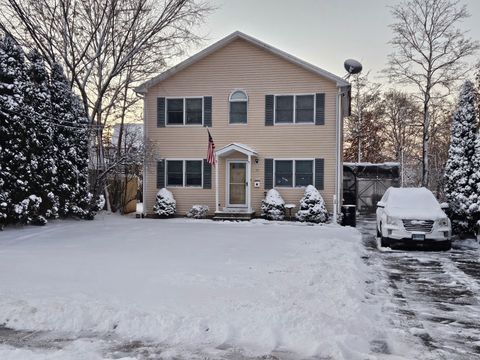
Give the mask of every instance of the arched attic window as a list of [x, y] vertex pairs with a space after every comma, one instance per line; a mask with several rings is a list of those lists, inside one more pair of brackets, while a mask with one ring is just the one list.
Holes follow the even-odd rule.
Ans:
[[229, 98], [230, 106], [230, 121], [229, 119], [230, 124], [247, 124], [247, 117], [248, 97], [245, 91], [241, 90], [236, 90], [231, 93]]

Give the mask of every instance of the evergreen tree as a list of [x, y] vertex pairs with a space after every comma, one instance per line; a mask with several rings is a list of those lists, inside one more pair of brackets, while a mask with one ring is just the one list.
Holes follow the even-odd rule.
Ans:
[[475, 144], [474, 149], [474, 154], [472, 162], [472, 167], [473, 173], [470, 181], [470, 185], [473, 190], [469, 200], [470, 204], [469, 208], [472, 218], [471, 222], [472, 222], [474, 227], [477, 226], [477, 229], [480, 229], [480, 128], [479, 130], [480, 122], [480, 65], [476, 75], [476, 94], [477, 110], [476, 114], [477, 120], [477, 130]]
[[267, 194], [264, 200], [262, 200], [261, 211], [262, 209], [262, 216], [270, 220], [277, 220], [282, 221], [285, 217], [285, 203], [283, 199], [278, 191], [274, 189], [270, 189]]
[[453, 119], [452, 128], [452, 133], [448, 159], [445, 172], [445, 193], [451, 209], [454, 230], [460, 232], [469, 232], [473, 230], [475, 214], [475, 204], [471, 203], [478, 194], [474, 185], [475, 169], [474, 165], [477, 130], [478, 126], [478, 120], [476, 114], [476, 95], [474, 85], [471, 81], [466, 81], [461, 88], [459, 100]]
[[22, 48], [11, 38], [7, 36], [0, 40], [0, 173], [0, 220], [2, 228], [6, 223], [19, 222], [28, 223], [36, 214], [38, 200], [34, 198], [32, 209], [32, 213], [29, 213], [30, 195], [30, 175], [32, 171], [29, 159], [29, 147], [30, 141], [28, 137], [31, 132], [25, 120], [28, 110], [24, 95], [28, 91], [29, 81], [25, 65], [25, 58]]
[[297, 220], [304, 222], [323, 223], [328, 220], [328, 213], [323, 199], [321, 195], [317, 189], [313, 185], [308, 185], [305, 190], [304, 196], [300, 202], [300, 208], [296, 215]]
[[152, 210], [158, 215], [162, 217], [170, 217], [175, 215], [176, 211], [176, 202], [171, 192], [165, 188], [159, 190], [156, 196], [156, 202]]
[[54, 218], [58, 217], [58, 198], [55, 194], [57, 184], [56, 149], [54, 145], [53, 136], [52, 110], [49, 81], [49, 75], [43, 59], [38, 51], [34, 50], [27, 56], [30, 61], [28, 68], [28, 73], [31, 84], [25, 96], [28, 105], [29, 115], [25, 120], [29, 124], [30, 133], [28, 138], [30, 143], [29, 150], [29, 157], [32, 170], [30, 174], [30, 191], [41, 198], [41, 203], [38, 210], [41, 214], [37, 220], [39, 224], [47, 222], [43, 217]]
[[50, 91], [52, 106], [52, 118], [54, 122], [54, 136], [56, 145], [58, 182], [57, 191], [59, 202], [59, 212], [62, 217], [71, 215], [89, 219], [93, 218], [95, 212], [92, 195], [88, 191], [88, 119], [84, 109], [79, 100], [72, 91], [61, 66], [54, 63], [51, 74]]

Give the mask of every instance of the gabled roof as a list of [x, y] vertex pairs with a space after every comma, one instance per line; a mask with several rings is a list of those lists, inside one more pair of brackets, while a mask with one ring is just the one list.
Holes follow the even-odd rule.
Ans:
[[258, 156], [257, 152], [248, 146], [240, 143], [231, 143], [217, 150], [216, 153], [217, 156], [225, 156], [230, 154], [236, 151], [244, 154], [248, 156], [248, 155], [253, 156]]
[[318, 75], [333, 81], [339, 86], [348, 86], [349, 84], [346, 80], [329, 72], [287, 53], [261, 41], [257, 39], [238, 31], [236, 31], [194, 55], [181, 62], [175, 66], [135, 88], [136, 93], [145, 93], [148, 89], [207, 56], [212, 53], [222, 48], [237, 39], [242, 39], [269, 52]]

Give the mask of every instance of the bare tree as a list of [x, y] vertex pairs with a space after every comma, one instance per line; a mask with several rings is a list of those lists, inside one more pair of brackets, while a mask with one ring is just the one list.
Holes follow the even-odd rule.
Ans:
[[382, 125], [380, 121], [382, 116], [383, 109], [382, 109], [380, 85], [369, 81], [368, 74], [363, 75], [357, 74], [352, 84], [353, 85], [352, 102], [352, 112], [345, 122], [345, 133], [344, 137], [345, 143], [344, 157], [346, 161], [365, 162], [377, 162], [385, 160], [383, 154], [381, 133]]
[[394, 46], [394, 51], [389, 57], [389, 64], [388, 73], [391, 80], [416, 87], [416, 93], [422, 104], [423, 123], [422, 146], [422, 185], [429, 186], [429, 155], [431, 106], [432, 96], [443, 97], [448, 95], [453, 85], [467, 73], [471, 68], [465, 64], [466, 58], [474, 54], [479, 49], [479, 43], [474, 41], [467, 37], [466, 32], [460, 30], [458, 26], [460, 22], [469, 16], [466, 6], [460, 4], [460, 0], [407, 0], [391, 8], [395, 21], [391, 26], [393, 33], [393, 38], [390, 43]]
[[448, 159], [448, 154], [451, 137], [451, 127], [455, 105], [454, 103], [445, 99], [435, 101], [432, 105], [430, 128], [431, 135], [430, 153], [429, 158], [430, 160], [429, 165], [432, 176], [430, 187], [436, 194], [438, 198], [445, 198], [444, 193], [444, 176], [446, 163]]
[[96, 131], [93, 141], [96, 145], [96, 167], [106, 171], [103, 146], [104, 128], [109, 119], [119, 116], [117, 110], [122, 108], [120, 117], [124, 119], [136, 100], [132, 91], [134, 87], [165, 68], [168, 60], [183, 54], [188, 46], [201, 39], [191, 31], [201, 21], [211, 9], [203, 0], [0, 0], [2, 11], [0, 15], [0, 26], [24, 45], [38, 48], [49, 63], [60, 62], [66, 70], [72, 86], [81, 96], [92, 126]]
[[407, 152], [411, 152], [416, 145], [416, 135], [420, 124], [419, 119], [420, 111], [416, 103], [408, 93], [396, 90], [390, 90], [384, 93], [383, 97], [384, 115], [383, 119], [384, 125], [384, 136], [388, 149], [391, 153], [392, 158], [399, 162], [401, 161], [402, 153]]

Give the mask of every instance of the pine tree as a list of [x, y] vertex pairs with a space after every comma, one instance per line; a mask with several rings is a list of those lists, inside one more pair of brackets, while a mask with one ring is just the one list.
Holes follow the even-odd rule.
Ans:
[[477, 110], [476, 114], [477, 120], [477, 128], [475, 144], [474, 149], [474, 154], [472, 162], [472, 167], [473, 173], [469, 183], [473, 190], [472, 194], [470, 195], [469, 202], [469, 212], [471, 213], [472, 219], [471, 221], [474, 228], [480, 229], [480, 128], [479, 130], [480, 122], [480, 65], [476, 75], [476, 96]]
[[52, 105], [52, 117], [54, 124], [55, 149], [57, 154], [57, 165], [58, 181], [57, 192], [60, 204], [59, 210], [60, 216], [76, 216], [89, 219], [93, 218], [95, 211], [95, 207], [92, 196], [88, 190], [88, 120], [84, 109], [79, 100], [72, 91], [61, 66], [55, 63], [52, 68], [50, 90]]
[[472, 183], [475, 170], [473, 162], [475, 157], [476, 135], [478, 124], [478, 120], [476, 116], [476, 100], [474, 84], [470, 81], [466, 81], [461, 88], [458, 105], [453, 117], [451, 142], [445, 172], [445, 193], [451, 209], [453, 220], [454, 230], [460, 232], [469, 232], [473, 230], [475, 209], [472, 203], [477, 192]]
[[28, 73], [30, 81], [30, 87], [25, 95], [26, 101], [29, 107], [29, 114], [28, 119], [25, 119], [29, 125], [30, 132], [29, 139], [30, 144], [29, 149], [29, 156], [32, 169], [30, 176], [30, 191], [41, 198], [41, 203], [38, 210], [41, 215], [36, 220], [38, 224], [47, 223], [45, 218], [54, 218], [58, 217], [58, 196], [55, 195], [57, 185], [56, 150], [53, 139], [52, 107], [49, 87], [49, 75], [43, 59], [38, 51], [34, 50], [27, 56], [30, 61], [28, 68]]
[[[28, 223], [34, 215], [29, 213], [30, 195], [30, 189], [29, 178], [32, 171], [29, 160], [29, 132], [28, 125], [25, 120], [28, 109], [25, 103], [24, 95], [28, 89], [29, 82], [25, 66], [25, 57], [22, 49], [13, 39], [7, 36], [0, 40], [0, 136], [2, 140], [0, 144], [0, 221], [2, 227], [8, 223], [21, 222]], [[31, 210], [36, 211], [35, 204]], [[34, 204], [38, 203], [35, 199]]]

